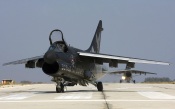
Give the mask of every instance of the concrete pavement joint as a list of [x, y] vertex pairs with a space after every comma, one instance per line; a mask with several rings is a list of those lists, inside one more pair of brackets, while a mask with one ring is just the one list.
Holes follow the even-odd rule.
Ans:
[[106, 96], [103, 90], [102, 93], [102, 94], [106, 105], [107, 109], [110, 109], [109, 105], [106, 99]]

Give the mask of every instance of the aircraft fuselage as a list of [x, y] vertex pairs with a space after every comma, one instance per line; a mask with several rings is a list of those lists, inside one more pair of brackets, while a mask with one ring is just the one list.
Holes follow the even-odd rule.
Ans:
[[47, 74], [48, 75], [55, 77], [65, 77], [75, 79], [85, 79], [91, 81], [95, 81], [99, 79], [99, 78], [103, 76], [102, 69], [102, 65], [98, 64], [95, 63], [94, 60], [91, 60], [87, 58], [80, 58], [77, 52], [82, 51], [84, 51], [69, 46], [67, 52], [56, 52], [59, 50], [56, 50], [57, 48], [53, 50], [49, 50], [45, 53], [44, 58], [45, 61], [43, 65], [43, 72]]

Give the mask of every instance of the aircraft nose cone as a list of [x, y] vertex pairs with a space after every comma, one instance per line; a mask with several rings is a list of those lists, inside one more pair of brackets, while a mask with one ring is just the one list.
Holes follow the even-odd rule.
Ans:
[[45, 53], [44, 57], [44, 61], [49, 64], [53, 64], [56, 60], [56, 56], [55, 52], [51, 51], [49, 51]]

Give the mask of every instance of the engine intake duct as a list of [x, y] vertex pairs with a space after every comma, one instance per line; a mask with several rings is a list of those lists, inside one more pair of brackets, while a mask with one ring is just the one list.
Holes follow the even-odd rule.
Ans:
[[131, 77], [133, 75], [129, 72], [126, 72], [126, 77]]
[[49, 64], [45, 62], [42, 67], [43, 72], [48, 75], [52, 75], [57, 73], [59, 70], [59, 64], [56, 62], [52, 63], [54, 64]]

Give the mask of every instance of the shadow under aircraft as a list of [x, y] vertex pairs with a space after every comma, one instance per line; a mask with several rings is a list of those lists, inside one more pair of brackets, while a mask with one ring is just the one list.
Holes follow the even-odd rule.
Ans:
[[[64, 39], [63, 34], [61, 30], [56, 29], [52, 31], [51, 32], [49, 36], [50, 46], [49, 48], [44, 55], [34, 57], [20, 60], [6, 63], [2, 65], [19, 64], [25, 64], [26, 69], [27, 68], [42, 68], [42, 71], [46, 74], [53, 77], [51, 81], [55, 82], [57, 84], [56, 87], [56, 92], [59, 93], [64, 92], [64, 86], [73, 86], [78, 84], [83, 86], [87, 86], [89, 83], [92, 84], [97, 87], [98, 91], [103, 91], [103, 85], [101, 81], [98, 81], [99, 79], [109, 72], [104, 71], [103, 64], [104, 63], [109, 63], [109, 67], [118, 67], [118, 64], [126, 64], [125, 75], [126, 77], [131, 78], [132, 76], [132, 72], [131, 68], [134, 68], [136, 63], [154, 64], [169, 65], [169, 63], [158, 61], [143, 59], [119, 56], [104, 54], [99, 53], [100, 51], [101, 34], [103, 30], [102, 25], [102, 21], [100, 20], [97, 27], [96, 31], [91, 44], [87, 50], [81, 50], [68, 45]], [[139, 74], [146, 74], [146, 72], [139, 71]], [[110, 72], [113, 73], [122, 73], [121, 72], [114, 72]]]

